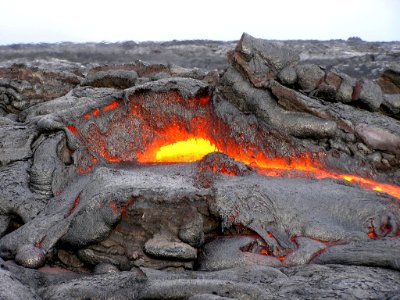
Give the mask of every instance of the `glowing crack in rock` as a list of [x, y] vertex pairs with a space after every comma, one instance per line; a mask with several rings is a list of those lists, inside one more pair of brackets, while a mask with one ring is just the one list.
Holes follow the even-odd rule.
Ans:
[[[209, 97], [197, 97], [185, 100], [176, 92], [132, 95], [127, 105], [120, 105], [123, 100], [115, 100], [102, 108], [97, 108], [86, 114], [75, 124], [67, 125], [67, 129], [87, 147], [88, 154], [84, 164], [78, 163], [81, 173], [89, 172], [95, 164], [104, 161], [109, 163], [128, 162], [151, 163], [173, 163], [194, 162], [215, 151], [221, 152], [255, 169], [259, 174], [267, 176], [304, 177], [319, 179], [330, 178], [340, 179], [357, 184], [366, 189], [385, 193], [400, 199], [400, 186], [377, 182], [373, 180], [359, 176], [334, 172], [327, 170], [317, 153], [307, 152], [294, 153], [289, 156], [282, 156], [276, 152], [277, 147], [270, 147], [271, 138], [285, 146], [291, 143], [286, 141], [284, 136], [278, 136], [277, 131], [265, 131], [259, 129], [257, 124], [247, 124], [248, 128], [247, 135], [239, 131], [234, 132], [230, 124], [215, 114], [213, 105]], [[97, 122], [97, 118], [111, 113], [113, 114], [106, 130], [100, 128]]]

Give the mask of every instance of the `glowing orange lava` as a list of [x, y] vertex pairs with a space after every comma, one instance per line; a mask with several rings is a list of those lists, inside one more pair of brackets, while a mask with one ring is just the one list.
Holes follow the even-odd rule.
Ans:
[[[97, 159], [89, 159], [91, 166], [84, 165], [81, 172], [90, 171], [92, 166], [101, 160], [113, 163], [129, 161], [136, 161], [140, 163], [161, 163], [192, 162], [200, 159], [207, 154], [216, 151], [221, 152], [255, 169], [259, 174], [267, 176], [306, 177], [319, 179], [328, 178], [340, 179], [357, 184], [367, 189], [385, 193], [400, 199], [400, 187], [394, 185], [377, 182], [373, 180], [354, 175], [337, 173], [327, 170], [322, 160], [316, 153], [296, 152], [290, 156], [280, 157], [277, 151], [278, 146], [270, 147], [269, 141], [273, 141], [289, 147], [291, 142], [286, 140], [277, 130], [259, 129], [257, 124], [245, 123], [249, 136], [245, 135], [244, 131], [233, 131], [232, 125], [216, 115], [211, 98], [207, 96], [184, 99], [176, 91], [162, 94], [152, 93], [133, 95], [127, 105], [120, 105], [123, 100], [116, 100], [103, 107], [95, 109], [83, 116], [79, 122], [91, 122], [86, 131], [79, 131], [79, 123], [66, 126], [88, 148], [88, 153]], [[101, 129], [96, 123], [96, 118], [108, 113], [118, 108], [114, 113], [107, 129]], [[163, 101], [161, 105], [155, 101]]]
[[114, 110], [119, 104], [117, 101], [113, 101], [112, 103], [108, 105], [103, 108], [104, 112], [106, 112], [110, 110]]
[[[189, 134], [183, 134], [183, 136], [191, 136], [187, 140], [175, 141], [180, 134], [176, 134], [172, 136], [173, 142], [169, 144], [167, 141], [164, 145], [161, 141], [155, 141], [144, 153], [137, 156], [140, 163], [163, 163], [192, 162], [200, 159], [206, 155], [215, 151], [223, 152], [237, 160], [256, 169], [260, 175], [277, 177], [278, 176], [291, 176], [290, 171], [300, 171], [305, 173], [309, 177], [318, 179], [331, 178], [341, 179], [350, 182], [355, 183], [366, 189], [383, 192], [400, 199], [400, 187], [394, 185], [381, 183], [365, 178], [348, 174], [340, 174], [328, 171], [322, 169], [318, 162], [314, 160], [308, 155], [296, 158], [270, 158], [265, 156], [264, 152], [259, 152], [255, 156], [250, 156], [239, 149], [235, 151], [228, 147], [220, 149], [211, 141], [204, 138], [197, 138], [193, 137]], [[297, 173], [296, 177], [300, 177]]]

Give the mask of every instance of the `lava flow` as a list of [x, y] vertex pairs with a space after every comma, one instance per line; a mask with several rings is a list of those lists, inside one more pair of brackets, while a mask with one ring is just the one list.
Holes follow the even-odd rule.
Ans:
[[[400, 199], [400, 187], [394, 185], [381, 183], [355, 175], [334, 173], [325, 169], [323, 164], [316, 153], [302, 152], [295, 151], [288, 137], [271, 128], [264, 128], [246, 119], [239, 126], [231, 120], [216, 115], [214, 107], [209, 97], [197, 97], [190, 99], [183, 99], [177, 92], [157, 93], [150, 92], [145, 94], [130, 96], [128, 105], [120, 105], [123, 100], [116, 100], [102, 108], [97, 108], [83, 116], [77, 124], [66, 126], [72, 133], [85, 144], [89, 153], [88, 158], [81, 163], [80, 170], [91, 170], [92, 165], [102, 159], [112, 163], [128, 161], [136, 161], [140, 163], [176, 163], [197, 161], [209, 153], [219, 151], [255, 169], [260, 174], [268, 176], [307, 177], [320, 179], [327, 178], [335, 178], [358, 184], [366, 189], [383, 192]], [[112, 114], [106, 131], [100, 128], [95, 119]], [[78, 126], [87, 123], [88, 121], [90, 126]]]
[[[290, 171], [301, 171], [309, 177], [320, 179], [329, 178], [341, 179], [346, 181], [355, 183], [367, 189], [385, 193], [400, 199], [400, 188], [394, 185], [381, 183], [365, 178], [348, 174], [340, 174], [327, 171], [320, 169], [315, 166], [316, 162], [311, 162], [306, 156], [302, 159], [293, 161], [282, 158], [275, 158], [268, 160], [263, 156], [253, 159], [246, 157], [236, 157], [232, 155], [235, 159], [253, 167], [262, 175], [278, 177], [278, 176], [299, 177], [299, 173], [293, 174], [287, 172]], [[191, 138], [185, 141], [181, 141], [161, 147], [157, 150], [154, 160], [145, 162], [166, 163], [172, 163], [191, 162], [199, 160], [207, 154], [220, 150], [210, 141], [202, 138]]]
[[169, 145], [163, 146], [156, 152], [156, 156], [155, 158], [156, 162], [172, 163], [185, 162], [193, 162], [199, 160], [208, 154], [219, 150], [208, 140], [201, 138], [191, 138], [185, 141], [180, 141]]

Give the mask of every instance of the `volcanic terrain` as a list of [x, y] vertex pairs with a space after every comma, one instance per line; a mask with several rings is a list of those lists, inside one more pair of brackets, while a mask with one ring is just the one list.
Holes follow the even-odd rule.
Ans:
[[11, 45], [0, 48], [0, 299], [308, 299], [312, 298], [397, 299], [400, 293], [400, 43], [369, 43], [353, 37], [346, 41], [271, 41], [258, 39], [244, 33], [238, 42], [193, 41], [157, 43]]

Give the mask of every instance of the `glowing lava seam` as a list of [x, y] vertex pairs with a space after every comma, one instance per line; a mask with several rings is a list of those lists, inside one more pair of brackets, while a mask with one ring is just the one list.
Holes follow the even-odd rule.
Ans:
[[160, 147], [156, 154], [155, 159], [157, 162], [166, 163], [193, 162], [202, 158], [206, 155], [219, 150], [208, 140], [201, 138], [191, 138], [185, 141], [181, 141], [171, 144]]
[[[256, 123], [243, 123], [251, 133], [249, 138], [242, 132], [233, 132], [230, 123], [215, 115], [213, 105], [208, 96], [191, 98], [184, 100], [176, 91], [160, 94], [149, 93], [142, 95], [134, 95], [127, 106], [123, 105], [121, 100], [115, 100], [100, 108], [95, 108], [83, 115], [80, 121], [88, 125], [84, 131], [80, 131], [80, 124], [70, 124], [65, 127], [87, 147], [89, 156], [78, 162], [80, 173], [90, 172], [100, 158], [111, 163], [135, 161], [141, 163], [172, 163], [193, 162], [203, 158], [206, 154], [219, 151], [255, 169], [260, 175], [290, 177], [306, 177], [318, 179], [329, 178], [336, 178], [357, 184], [366, 189], [385, 193], [400, 199], [400, 187], [395, 185], [381, 183], [365, 178], [348, 174], [340, 174], [326, 170], [316, 153], [301, 153], [293, 152], [292, 156], [282, 157], [274, 147], [269, 148], [268, 143], [270, 136], [282, 143], [283, 147], [290, 146], [284, 136], [275, 131], [264, 131], [259, 129]], [[95, 120], [111, 113], [113, 115], [106, 130], [100, 128]], [[163, 106], [160, 106], [158, 101], [163, 101]], [[161, 107], [170, 107], [168, 110]], [[123, 138], [119, 139], [120, 134]]]
[[[153, 162], [162, 163], [170, 163], [193, 162], [202, 158], [208, 154], [217, 151], [221, 151], [210, 141], [203, 138], [190, 138], [190, 139], [162, 146], [156, 151], [155, 157]], [[311, 166], [300, 166], [295, 170], [306, 171], [311, 174], [311, 177], [319, 179], [328, 178], [335, 178], [340, 179], [357, 184], [366, 189], [386, 193], [392, 196], [400, 199], [400, 187], [388, 184], [379, 183], [367, 178], [346, 174], [339, 174], [322, 170]], [[276, 164], [272, 163], [270, 166], [265, 163], [259, 163], [257, 160], [252, 162], [246, 161], [242, 161], [242, 162], [255, 168], [259, 174], [267, 176], [282, 176], [284, 171], [288, 171], [293, 170], [292, 166], [283, 164]]]

